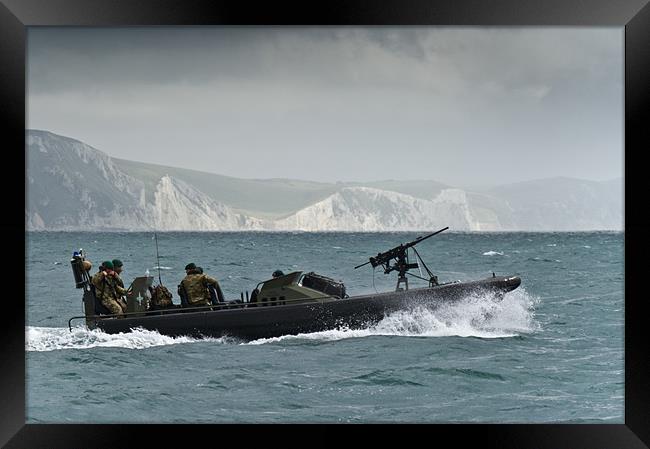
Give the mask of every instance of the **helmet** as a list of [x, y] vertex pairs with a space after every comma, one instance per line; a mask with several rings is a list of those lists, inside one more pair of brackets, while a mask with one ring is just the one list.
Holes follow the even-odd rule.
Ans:
[[86, 260], [85, 259], [82, 263], [83, 266], [85, 271], [90, 271], [92, 267], [92, 263], [90, 261]]
[[279, 277], [284, 276], [284, 274], [281, 270], [277, 270], [273, 272], [272, 277], [275, 278]]
[[113, 270], [114, 268], [113, 263], [110, 261], [104, 261], [102, 264], [103, 267], [107, 269]]
[[196, 265], [194, 263], [190, 263], [185, 266], [185, 270], [191, 270], [196, 269]]
[[114, 267], [122, 267], [123, 265], [122, 261], [118, 259], [114, 259], [113, 261], [112, 259], [112, 265], [113, 263]]

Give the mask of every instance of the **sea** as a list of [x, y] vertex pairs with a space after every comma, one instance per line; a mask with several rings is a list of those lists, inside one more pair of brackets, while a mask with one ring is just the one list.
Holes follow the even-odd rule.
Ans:
[[[620, 232], [538, 233], [481, 233], [443, 232], [415, 246], [426, 265], [442, 282], [475, 280], [497, 275], [518, 275], [522, 285], [499, 301], [476, 294], [436, 309], [416, 308], [393, 313], [374, 325], [355, 330], [345, 328], [245, 342], [229, 337], [215, 338], [172, 337], [141, 329], [114, 335], [84, 328], [83, 319], [67, 324], [70, 317], [83, 315], [82, 290], [76, 289], [70, 263], [73, 252], [82, 249], [95, 268], [104, 260], [122, 259], [125, 283], [148, 272], [168, 287], [179, 304], [176, 287], [184, 275], [184, 266], [191, 261], [219, 280], [227, 299], [239, 299], [276, 270], [315, 272], [344, 282], [349, 296], [396, 289], [396, 273], [387, 275], [369, 264], [355, 270], [370, 257], [424, 234], [412, 233], [124, 232], [27, 232], [26, 237], [26, 338], [26, 423], [624, 423], [624, 234]], [[411, 277], [410, 288], [427, 285]]]

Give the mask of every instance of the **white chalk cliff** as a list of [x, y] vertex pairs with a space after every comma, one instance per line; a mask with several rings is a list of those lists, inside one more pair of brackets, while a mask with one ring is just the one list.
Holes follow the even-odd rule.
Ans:
[[333, 184], [286, 180], [245, 180], [148, 164], [114, 160], [104, 153], [79, 141], [44, 131], [28, 130], [27, 135], [27, 156], [25, 224], [27, 230], [96, 230], [237, 231], [260, 230], [283, 231], [427, 231], [449, 226], [452, 231], [513, 231], [622, 230], [622, 179], [600, 182], [560, 178], [501, 186], [484, 192], [471, 192], [429, 181], [402, 183], [395, 181], [374, 183], [372, 187], [349, 183]]

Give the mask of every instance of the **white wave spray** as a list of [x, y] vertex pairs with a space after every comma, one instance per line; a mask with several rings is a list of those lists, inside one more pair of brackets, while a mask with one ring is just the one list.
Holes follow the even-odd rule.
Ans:
[[496, 255], [503, 256], [504, 254], [503, 252], [493, 251], [486, 251], [488, 252], [484, 252], [483, 255], [488, 256], [492, 256]]
[[424, 306], [392, 313], [374, 326], [363, 329], [351, 329], [343, 328], [307, 334], [292, 335], [256, 340], [248, 344], [262, 344], [291, 339], [307, 339], [329, 341], [380, 335], [387, 336], [432, 337], [448, 337], [452, 336], [488, 338], [506, 338], [537, 331], [540, 327], [534, 318], [534, 307], [540, 300], [527, 293], [523, 287], [504, 295], [503, 300], [496, 302], [490, 294], [478, 294], [466, 297], [459, 301], [441, 306], [432, 310]]
[[35, 327], [29, 326], [26, 330], [26, 351], [38, 351], [36, 352], [70, 349], [85, 349], [99, 347], [109, 347], [133, 349], [144, 349], [152, 347], [204, 341], [226, 342], [224, 339], [215, 339], [209, 338], [199, 339], [188, 337], [173, 337], [162, 335], [158, 332], [142, 329], [135, 329], [127, 333], [108, 334], [98, 329], [90, 330], [84, 327], [73, 327], [71, 332], [68, 328]]

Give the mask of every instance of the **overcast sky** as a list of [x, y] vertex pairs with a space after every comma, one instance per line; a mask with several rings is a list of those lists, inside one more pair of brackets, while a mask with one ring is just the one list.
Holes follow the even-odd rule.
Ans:
[[558, 176], [605, 180], [623, 176], [623, 28], [367, 27], [274, 27], [30, 28], [28, 32], [28, 128], [41, 129], [76, 138], [114, 157], [194, 169], [245, 178], [295, 178], [326, 182], [430, 179], [458, 186], [490, 185]]

